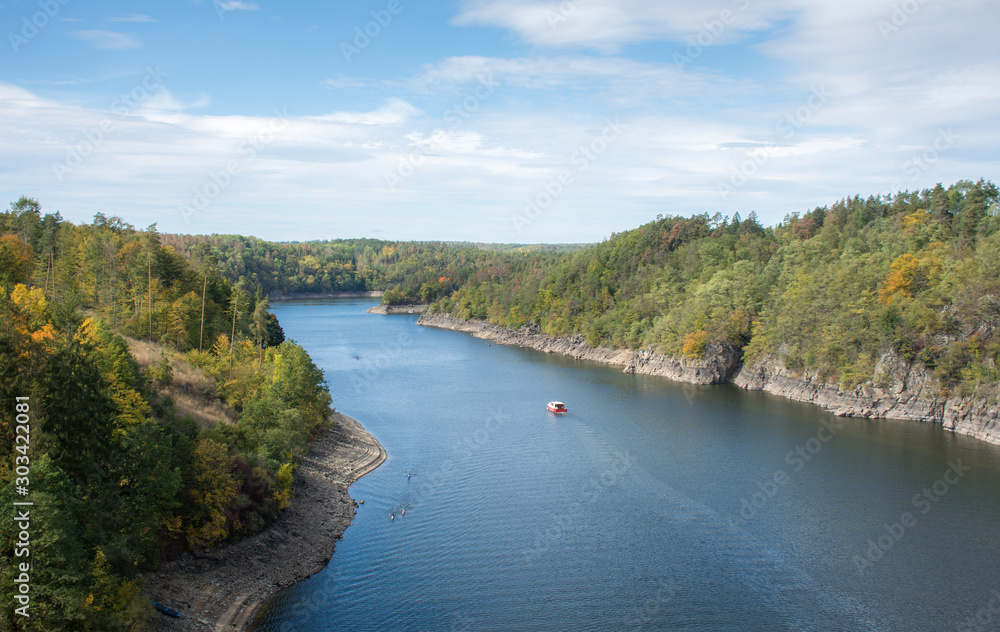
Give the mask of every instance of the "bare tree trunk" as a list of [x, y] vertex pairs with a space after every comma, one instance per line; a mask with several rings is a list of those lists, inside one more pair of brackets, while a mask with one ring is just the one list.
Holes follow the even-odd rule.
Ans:
[[230, 341], [230, 351], [229, 374], [230, 381], [232, 378], [233, 358], [235, 342], [235, 329], [237, 310], [237, 303], [238, 297], [234, 295], [233, 308], [232, 335]]
[[43, 296], [47, 297], [48, 293], [48, 287], [51, 268], [51, 258], [47, 265], [45, 284], [43, 291]]
[[203, 294], [202, 296], [201, 315], [200, 334], [199, 341], [199, 353], [202, 353], [203, 341], [205, 308], [207, 284], [207, 270], [204, 274]]
[[147, 253], [148, 273], [148, 282], [149, 304], [148, 308], [149, 322], [149, 339], [151, 343], [153, 340], [152, 314], [153, 302], [153, 298], [151, 278], [151, 256]]

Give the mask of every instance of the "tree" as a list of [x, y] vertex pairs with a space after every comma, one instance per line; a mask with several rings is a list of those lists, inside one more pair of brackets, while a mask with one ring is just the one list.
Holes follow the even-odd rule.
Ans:
[[268, 342], [269, 303], [267, 297], [265, 296], [257, 299], [252, 317], [251, 329], [254, 335], [255, 346], [259, 349], [259, 356], [258, 372], [263, 366], [264, 350]]
[[244, 293], [245, 279], [241, 277], [232, 290], [230, 308], [232, 312], [232, 331], [230, 340], [229, 375], [229, 379], [232, 379], [233, 360], [235, 345], [236, 323], [239, 312], [239, 303]]
[[988, 206], [985, 194], [980, 186], [976, 185], [971, 188], [963, 200], [958, 218], [958, 223], [957, 227], [960, 234], [969, 239], [974, 238], [978, 230], [979, 225], [986, 216]]
[[194, 453], [193, 475], [194, 479], [190, 494], [196, 511], [187, 529], [187, 539], [192, 549], [208, 546], [223, 539], [227, 534], [227, 525], [226, 510], [236, 498], [239, 486], [234, 470], [234, 465], [225, 445], [212, 439], [206, 439], [199, 442]]
[[112, 422], [116, 415], [106, 384], [97, 365], [80, 348], [79, 343], [60, 341], [52, 352], [45, 355], [34, 383], [33, 401], [41, 424], [40, 442], [59, 468], [81, 483], [90, 477], [106, 475], [112, 447]]
[[29, 278], [32, 258], [30, 246], [20, 238], [14, 235], [4, 235], [0, 240], [0, 285], [9, 288], [18, 283], [26, 283]]
[[161, 247], [159, 237], [155, 223], [146, 228], [144, 235], [144, 242], [147, 260], [147, 278], [148, 300], [149, 341], [153, 341], [153, 287], [152, 264], [153, 259], [158, 253]]
[[285, 341], [285, 334], [277, 318], [273, 313], [269, 313], [266, 327], [267, 331], [267, 347], [277, 347]]
[[41, 206], [37, 199], [21, 196], [18, 200], [10, 205], [10, 213], [13, 221], [11, 227], [20, 237], [22, 241], [30, 246], [34, 251], [39, 232], [41, 221]]
[[945, 223], [950, 223], [952, 217], [952, 213], [949, 207], [949, 201], [947, 193], [940, 182], [933, 187], [930, 194], [931, 198], [930, 211], [935, 218]]
[[196, 249], [196, 255], [199, 261], [203, 276], [203, 290], [201, 300], [201, 311], [198, 352], [201, 353], [203, 349], [205, 312], [206, 296], [209, 272], [218, 264], [218, 257], [214, 254], [210, 245], [206, 243], [200, 243]]

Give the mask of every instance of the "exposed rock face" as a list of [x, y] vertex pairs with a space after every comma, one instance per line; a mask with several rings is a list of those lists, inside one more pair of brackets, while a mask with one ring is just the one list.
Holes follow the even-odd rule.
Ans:
[[662, 355], [652, 351], [637, 351], [632, 360], [625, 365], [624, 372], [664, 376], [674, 380], [697, 384], [713, 384], [731, 381], [741, 366], [741, 354], [739, 349], [733, 346], [715, 342], [706, 347], [703, 359], [696, 360]]
[[840, 416], [896, 419], [940, 423], [947, 429], [992, 443], [1000, 444], [1000, 428], [996, 407], [991, 407], [985, 398], [942, 397], [939, 383], [921, 363], [910, 364], [895, 353], [887, 353], [882, 356], [875, 368], [876, 383], [867, 383], [846, 391], [814, 374], [791, 372], [778, 360], [767, 358], [742, 368], [734, 380], [734, 384], [749, 390], [761, 390], [795, 400], [817, 404]]
[[424, 313], [429, 306], [425, 304], [384, 305], [380, 305], [367, 309], [367, 313], [382, 314], [411, 314]]
[[867, 383], [846, 391], [814, 374], [792, 372], [775, 358], [766, 358], [742, 368], [739, 348], [714, 342], [705, 349], [705, 359], [695, 360], [665, 356], [650, 350], [638, 351], [589, 346], [581, 335], [559, 338], [540, 333], [540, 328], [532, 322], [519, 330], [512, 330], [481, 321], [465, 320], [447, 316], [425, 314], [418, 319], [417, 324], [461, 331], [502, 344], [519, 346], [622, 367], [624, 372], [662, 376], [677, 381], [698, 384], [712, 384], [731, 381], [747, 390], [761, 390], [795, 400], [817, 404], [840, 416], [910, 420], [942, 424], [944, 428], [1000, 445], [1000, 421], [997, 408], [984, 398], [941, 397], [940, 384], [921, 363], [910, 364], [895, 353], [887, 353], [877, 362], [875, 383]]
[[624, 372], [668, 377], [673, 380], [697, 384], [712, 384], [730, 381], [740, 366], [739, 349], [716, 343], [706, 348], [705, 359], [694, 360], [676, 358], [662, 355], [650, 350], [644, 351], [624, 350], [590, 346], [580, 334], [567, 338], [560, 338], [540, 333], [540, 328], [535, 323], [530, 323], [519, 330], [513, 330], [481, 321], [465, 320], [447, 316], [424, 314], [418, 319], [417, 324], [466, 332], [480, 338], [495, 340], [499, 344], [525, 347], [548, 353], [559, 353], [580, 360], [589, 360], [622, 367]]

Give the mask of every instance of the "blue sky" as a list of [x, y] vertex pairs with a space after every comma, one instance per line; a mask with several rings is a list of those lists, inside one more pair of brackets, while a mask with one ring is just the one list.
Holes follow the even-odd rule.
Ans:
[[590, 242], [639, 225], [661, 214], [756, 212], [766, 224], [855, 193], [866, 195], [983, 177], [997, 181], [1000, 164], [1000, 44], [995, 36], [1000, 4], [983, 0], [704, 0], [507, 0], [296, 2], [222, 0], [88, 3], [80, 0], [0, 0], [0, 194], [10, 202], [24, 193], [79, 223], [102, 211], [143, 227], [155, 221], [164, 232], [252, 234], [274, 240], [358, 237], [524, 242]]

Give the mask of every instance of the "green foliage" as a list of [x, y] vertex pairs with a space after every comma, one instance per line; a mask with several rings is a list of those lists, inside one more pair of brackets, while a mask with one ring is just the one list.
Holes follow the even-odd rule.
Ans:
[[430, 310], [516, 328], [533, 321], [546, 333], [559, 336], [582, 334], [590, 345], [656, 349], [675, 356], [700, 357], [709, 344], [721, 342], [743, 348], [745, 363], [772, 356], [794, 371], [809, 371], [846, 389], [872, 381], [879, 358], [891, 350], [932, 369], [944, 388], [966, 393], [981, 392], [995, 373], [993, 355], [967, 352], [968, 336], [983, 334], [978, 349], [1000, 344], [1000, 237], [999, 192], [994, 184], [980, 180], [888, 197], [846, 198], [832, 205], [789, 216], [775, 228], [762, 228], [753, 214], [749, 218], [697, 215], [689, 218], [665, 217], [590, 247], [554, 257], [543, 254], [509, 258], [490, 272], [480, 269], [451, 294], [438, 300]]
[[[240, 291], [214, 268], [219, 260], [202, 248], [196, 269], [151, 227], [140, 234], [122, 220], [98, 215], [91, 226], [73, 226], [54, 214], [42, 215], [38, 203], [25, 197], [0, 216], [0, 397], [30, 396], [32, 419], [31, 473], [33, 577], [32, 629], [71, 630], [141, 630], [151, 611], [136, 574], [187, 548], [211, 546], [232, 537], [261, 530], [290, 501], [296, 463], [308, 449], [309, 440], [326, 426], [331, 399], [321, 372], [302, 348], [288, 341], [261, 292]], [[163, 393], [179, 378], [166, 352], [142, 369], [120, 332], [189, 352], [242, 414], [235, 426], [226, 421], [199, 432], [193, 418], [178, 419], [173, 401]], [[14, 497], [14, 416], [9, 406], [0, 412], [0, 498], [9, 506]], [[10, 511], [0, 517], [0, 599], [11, 604], [14, 523]], [[217, 343], [212, 351], [197, 352], [202, 339]], [[235, 370], [228, 372], [231, 351]]]

